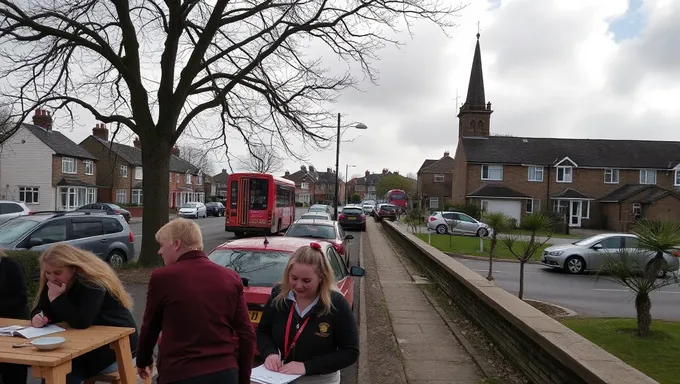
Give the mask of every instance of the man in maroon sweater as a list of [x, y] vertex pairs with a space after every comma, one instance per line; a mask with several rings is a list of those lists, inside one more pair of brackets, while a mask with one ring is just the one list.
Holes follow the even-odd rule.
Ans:
[[136, 360], [140, 377], [148, 377], [153, 360], [153, 349], [162, 330], [163, 338], [159, 351], [158, 384], [172, 383], [231, 384], [249, 384], [256, 343], [256, 336], [250, 321], [241, 279], [236, 272], [211, 262], [202, 250], [202, 236], [199, 227], [192, 220], [174, 219], [157, 231], [156, 238], [160, 245], [159, 252], [166, 266], [154, 270], [149, 281], [145, 313], [140, 334]]

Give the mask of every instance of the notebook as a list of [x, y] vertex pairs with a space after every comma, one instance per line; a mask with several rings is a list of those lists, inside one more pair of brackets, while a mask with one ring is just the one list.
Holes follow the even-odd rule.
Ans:
[[0, 336], [13, 336], [22, 337], [30, 339], [47, 335], [60, 332], [65, 331], [65, 329], [55, 325], [51, 324], [41, 328], [30, 327], [16, 326], [12, 326], [4, 327], [0, 328]]
[[264, 365], [261, 365], [251, 370], [251, 382], [255, 383], [264, 384], [286, 384], [290, 383], [300, 377], [301, 375], [284, 374], [272, 371], [266, 369]]

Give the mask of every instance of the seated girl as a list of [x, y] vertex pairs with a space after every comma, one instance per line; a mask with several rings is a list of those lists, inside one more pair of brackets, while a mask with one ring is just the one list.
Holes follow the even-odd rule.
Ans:
[[[131, 310], [133, 305], [132, 299], [111, 267], [91, 252], [86, 251], [61, 243], [50, 247], [40, 256], [40, 282], [36, 300], [36, 305], [31, 315], [31, 322], [34, 327], [42, 327], [51, 323], [66, 322], [71, 328], [84, 329], [94, 325], [127, 327], [137, 329]], [[115, 368], [116, 358], [114, 350], [108, 346], [104, 346], [73, 359], [71, 373], [67, 375], [67, 384], [79, 384], [89, 378], [97, 375], [102, 371], [110, 371]], [[136, 330], [130, 337], [132, 355], [135, 356], [138, 342], [138, 334]]]

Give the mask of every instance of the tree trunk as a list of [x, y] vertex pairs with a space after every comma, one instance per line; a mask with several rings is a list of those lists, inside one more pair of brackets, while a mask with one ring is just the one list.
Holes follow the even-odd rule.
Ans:
[[635, 301], [636, 310], [637, 314], [637, 320], [638, 336], [645, 337], [649, 335], [652, 318], [651, 317], [651, 301], [648, 293], [639, 292], [636, 296]]
[[523, 295], [524, 275], [524, 269], [525, 261], [521, 260], [520, 261], [520, 270], [519, 287], [519, 291], [518, 296], [521, 301], [523, 299]]
[[492, 275], [493, 258], [495, 250], [497, 243], [496, 231], [494, 231], [494, 233], [491, 238], [490, 240], [489, 261], [489, 268], [488, 273], [487, 280], [491, 281], [494, 280], [493, 273]]
[[162, 262], [157, 252], [159, 247], [155, 239], [155, 233], [169, 220], [169, 167], [172, 144], [164, 142], [164, 138], [157, 138], [154, 143], [150, 140], [145, 141], [141, 136], [142, 143], [143, 173], [143, 194], [144, 206], [142, 226], [142, 235], [141, 252], [139, 258], [139, 264], [144, 266], [157, 265]]

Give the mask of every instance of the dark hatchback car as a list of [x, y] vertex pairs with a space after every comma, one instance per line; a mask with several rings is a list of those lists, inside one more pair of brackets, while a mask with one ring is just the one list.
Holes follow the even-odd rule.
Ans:
[[379, 204], [376, 208], [375, 218], [377, 222], [383, 219], [388, 219], [392, 221], [396, 220], [397, 213], [396, 206], [389, 204]]
[[222, 203], [218, 202], [209, 202], [205, 204], [206, 208], [206, 214], [210, 216], [220, 217], [225, 215], [225, 207]]
[[82, 206], [75, 211], [88, 212], [98, 212], [105, 211], [109, 215], [119, 215], [123, 216], [125, 220], [129, 223], [131, 218], [131, 213], [127, 210], [115, 204], [111, 203], [93, 203]]
[[345, 229], [358, 229], [362, 231], [366, 231], [366, 217], [361, 207], [345, 207], [341, 213], [338, 217], [338, 221], [341, 226]]

